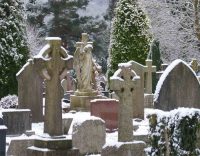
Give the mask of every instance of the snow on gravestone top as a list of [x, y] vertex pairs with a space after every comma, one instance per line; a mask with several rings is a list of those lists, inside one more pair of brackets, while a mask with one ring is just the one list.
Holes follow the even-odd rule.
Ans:
[[194, 72], [190, 66], [185, 62], [179, 59], [174, 61], [167, 67], [167, 68], [162, 75], [160, 79], [157, 84], [154, 99], [154, 104], [155, 108], [167, 111], [180, 107], [189, 107], [200, 108], [200, 85], [196, 76]]

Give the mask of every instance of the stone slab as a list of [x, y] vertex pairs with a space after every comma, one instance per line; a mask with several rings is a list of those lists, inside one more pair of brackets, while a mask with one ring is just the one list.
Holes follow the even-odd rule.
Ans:
[[91, 106], [90, 111], [92, 116], [94, 116], [99, 117], [105, 121], [106, 127], [108, 131], [113, 131], [117, 129], [118, 127], [118, 109], [119, 101], [114, 99], [94, 99], [96, 100], [91, 100]]
[[144, 107], [147, 108], [153, 108], [153, 106], [154, 94], [144, 94]]
[[8, 156], [12, 155], [15, 156], [27, 156], [27, 148], [31, 146], [33, 146], [34, 142], [34, 139], [26, 138], [28, 139], [23, 138], [25, 139], [12, 139], [8, 148], [7, 153]]
[[8, 128], [7, 133], [7, 135], [19, 135], [26, 132], [26, 130], [30, 130], [31, 128], [31, 111], [28, 109], [3, 109], [2, 112], [4, 123], [7, 127]]
[[71, 95], [70, 98], [71, 109], [81, 111], [89, 111], [90, 109], [90, 102], [91, 100], [98, 99], [102, 98], [102, 96], [83, 96]]
[[133, 142], [118, 142], [114, 143], [111, 145], [105, 145], [102, 150], [101, 156], [145, 156], [144, 147], [145, 149], [146, 145], [143, 141], [137, 141]]

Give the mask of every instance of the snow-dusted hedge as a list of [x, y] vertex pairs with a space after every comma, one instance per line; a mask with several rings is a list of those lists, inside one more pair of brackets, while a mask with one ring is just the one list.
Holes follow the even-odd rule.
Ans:
[[10, 95], [6, 96], [2, 98], [1, 97], [0, 104], [0, 108], [8, 109], [11, 108], [17, 108], [18, 104], [18, 97], [15, 95]]
[[149, 137], [150, 143], [149, 147], [145, 150], [147, 155], [150, 156], [163, 156], [167, 155], [174, 156], [196, 156], [200, 155], [200, 140], [199, 142], [200, 134], [200, 109], [179, 108], [179, 109], [174, 110], [169, 112], [165, 112], [158, 110], [157, 110], [153, 113], [148, 115], [150, 127], [150, 133]]

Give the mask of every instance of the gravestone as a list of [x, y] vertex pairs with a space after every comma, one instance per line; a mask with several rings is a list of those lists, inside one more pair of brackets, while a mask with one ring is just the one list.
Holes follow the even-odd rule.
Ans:
[[2, 112], [4, 123], [7, 127], [7, 135], [20, 135], [26, 132], [26, 130], [30, 130], [31, 128], [31, 111], [28, 109], [3, 109]]
[[192, 59], [192, 60], [189, 64], [191, 68], [195, 71], [196, 74], [199, 70], [198, 66], [199, 66], [197, 59]]
[[[131, 69], [133, 69], [140, 78], [141, 79], [140, 83], [140, 87], [136, 90], [136, 94], [135, 105], [133, 107], [133, 117], [136, 118], [144, 118], [144, 85], [145, 79], [144, 75], [146, 72], [147, 77], [146, 82], [147, 92], [152, 93], [152, 72], [155, 72], [156, 68], [155, 66], [152, 66], [152, 60], [146, 60], [146, 66], [143, 65], [138, 63], [139, 62], [131, 61], [128, 62], [132, 64]], [[138, 109], [135, 109], [136, 108]]]
[[69, 55], [65, 49], [61, 45], [61, 39], [57, 37], [50, 37], [45, 39], [49, 42], [46, 46], [45, 45], [38, 55], [34, 57], [34, 62], [38, 64], [38, 68], [43, 76], [46, 80], [45, 108], [44, 133], [41, 137], [37, 138], [34, 142], [34, 146], [32, 146], [27, 149], [28, 155], [33, 156], [50, 156], [57, 155], [62, 156], [69, 155], [69, 152], [71, 152], [71, 155], [75, 155], [79, 152], [72, 148], [72, 139], [66, 138], [63, 134], [62, 119], [62, 109], [61, 105], [62, 99], [63, 94], [61, 84], [61, 80], [66, 76], [68, 69], [72, 69], [72, 65], [73, 57]]
[[35, 63], [34, 65], [33, 59], [29, 59], [27, 63], [22, 67], [20, 71], [16, 74], [18, 82], [18, 108], [21, 109], [30, 109], [32, 114], [32, 122], [42, 122], [43, 120], [43, 80], [39, 75], [37, 72], [36, 65]]
[[181, 60], [175, 60], [169, 65], [162, 75], [158, 82], [154, 98], [154, 107], [165, 111], [169, 111], [179, 107], [188, 107], [192, 108], [192, 107], [196, 108], [200, 108], [200, 85], [194, 72], [189, 66], [187, 63]]
[[119, 114], [118, 118], [119, 122], [118, 131], [118, 142], [116, 142], [111, 145], [104, 145], [101, 155], [104, 156], [120, 156], [133, 155], [137, 154], [135, 152], [139, 153], [141, 155], [139, 156], [143, 156], [144, 152], [145, 143], [141, 141], [142, 142], [134, 142], [133, 131], [133, 124], [132, 117], [133, 111], [132, 107], [135, 103], [134, 99], [133, 99], [135, 92], [136, 88], [141, 86], [140, 85], [140, 79], [136, 74], [131, 68], [132, 64], [130, 62], [126, 63], [123, 63], [118, 65], [119, 68], [110, 79], [110, 89], [114, 91], [118, 96], [120, 100], [119, 107]]
[[101, 119], [97, 117], [91, 116], [90, 117], [86, 117], [86, 118], [80, 121], [80, 118], [79, 121], [75, 121], [73, 127], [72, 139], [73, 147], [79, 148], [81, 155], [95, 154], [100, 153], [103, 146], [105, 144], [106, 134], [105, 122]]
[[91, 102], [91, 106], [90, 111], [92, 116], [94, 116], [99, 117], [105, 121], [106, 128], [108, 132], [110, 132], [115, 131], [118, 127], [118, 111], [119, 101], [115, 99], [96, 99], [89, 101]]

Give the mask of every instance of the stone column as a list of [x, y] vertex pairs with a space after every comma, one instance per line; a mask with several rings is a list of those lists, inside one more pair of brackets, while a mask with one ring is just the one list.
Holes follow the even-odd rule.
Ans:
[[131, 66], [133, 65], [126, 63], [128, 64], [121, 64], [120, 63], [119, 68], [115, 73], [110, 79], [110, 89], [114, 91], [118, 96], [120, 100], [119, 108], [118, 127], [118, 141], [124, 142], [133, 141], [133, 129], [132, 116], [133, 112], [132, 105], [134, 102], [133, 103], [134, 90], [136, 89], [138, 82], [139, 84], [140, 79], [132, 69], [131, 71]]

